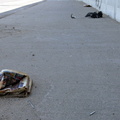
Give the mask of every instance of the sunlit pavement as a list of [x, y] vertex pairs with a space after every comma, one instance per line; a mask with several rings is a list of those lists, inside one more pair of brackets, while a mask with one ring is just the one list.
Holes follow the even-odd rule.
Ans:
[[[41, 2], [32, 7], [29, 7], [13, 14], [1, 18], [0, 21], [0, 70], [5, 69], [11, 69], [27, 73], [33, 81], [33, 87], [30, 96], [26, 98], [10, 98], [0, 97], [0, 120], [120, 120], [120, 24], [106, 16], [99, 19], [86, 18], [85, 16], [88, 12], [97, 10], [90, 7], [84, 7], [84, 3], [73, 0], [46, 0], [46, 2]], [[71, 19], [71, 14], [76, 15], [76, 19]]]
[[0, 13], [6, 12], [10, 10], [11, 10], [22, 7], [28, 5], [38, 2], [45, 1], [43, 0], [0, 0]]

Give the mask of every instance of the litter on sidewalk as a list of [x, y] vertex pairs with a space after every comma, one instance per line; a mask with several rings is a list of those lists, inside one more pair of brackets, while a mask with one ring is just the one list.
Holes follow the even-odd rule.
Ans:
[[95, 111], [94, 111], [90, 113], [90, 117], [91, 116], [97, 112]]
[[91, 5], [85, 4], [85, 5], [82, 6], [86, 7], [91, 7]]
[[87, 15], [85, 17], [98, 18], [102, 18], [103, 16], [103, 15], [102, 11], [98, 11], [100, 12], [91, 12], [87, 13]]
[[24, 73], [12, 70], [6, 69], [5, 69], [1, 71], [0, 74], [0, 96], [9, 95], [9, 96], [18, 97], [25, 97], [29, 95], [31, 91], [32, 83], [32, 81], [28, 75]]
[[71, 16], [71, 18], [74, 19], [76, 19], [76, 15], [75, 17], [72, 13]]

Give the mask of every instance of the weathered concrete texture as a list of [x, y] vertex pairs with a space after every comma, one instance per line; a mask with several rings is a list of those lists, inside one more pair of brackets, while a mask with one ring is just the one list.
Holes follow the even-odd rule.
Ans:
[[[75, 1], [54, 1], [50, 0], [37, 5], [25, 10], [20, 11], [15, 14], [0, 20], [0, 62], [1, 60], [0, 68], [2, 69], [6, 68], [13, 69], [25, 72], [33, 79], [34, 85], [32, 90], [32, 94], [27, 98], [0, 98], [0, 119], [3, 120], [119, 120], [120, 116], [120, 79], [120, 24], [106, 16], [100, 19], [92, 19], [83, 17], [90, 11], [96, 11], [92, 8], [87, 8], [83, 7], [83, 3]], [[71, 19], [70, 17], [71, 13], [77, 17], [76, 19]], [[94, 115], [89, 116], [89, 114], [94, 111], [96, 111]]]

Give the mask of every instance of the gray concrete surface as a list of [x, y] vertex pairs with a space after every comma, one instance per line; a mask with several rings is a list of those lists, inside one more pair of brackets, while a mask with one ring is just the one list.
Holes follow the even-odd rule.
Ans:
[[[119, 120], [120, 118], [120, 48], [120, 24], [106, 16], [100, 19], [95, 19], [85, 18], [86, 13], [90, 11], [96, 11], [92, 8], [87, 8], [83, 7], [83, 4], [84, 3], [72, 0], [66, 1], [62, 1], [49, 0], [47, 1], [36, 5], [36, 6], [23, 10], [19, 11], [14, 14], [4, 18], [0, 19], [0, 59], [1, 63], [0, 66], [1, 70], [5, 68], [17, 70], [24, 72], [30, 75], [34, 82], [34, 84], [31, 95], [26, 98], [10, 98], [0, 97], [0, 120]], [[77, 18], [73, 19], [69, 18], [72, 12]], [[91, 116], [88, 115], [95, 110], [97, 112]]]

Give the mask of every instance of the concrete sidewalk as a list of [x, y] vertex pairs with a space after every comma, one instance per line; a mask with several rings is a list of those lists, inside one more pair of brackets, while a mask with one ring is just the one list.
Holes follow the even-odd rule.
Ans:
[[[19, 11], [12, 15], [4, 18], [0, 20], [0, 62], [1, 60], [0, 68], [2, 69], [7, 68], [25, 72], [33, 79], [34, 85], [32, 90], [32, 94], [27, 98], [8, 98], [0, 97], [0, 119], [3, 120], [119, 120], [120, 116], [120, 72], [120, 24], [106, 16], [104, 18], [98, 19], [85, 18], [84, 16], [91, 11], [96, 11], [95, 9], [83, 7], [83, 4], [84, 3], [72, 0], [60, 1], [55, 1], [50, 0], [37, 4], [37, 5], [21, 11]], [[76, 16], [76, 19], [71, 19], [71, 13]], [[92, 115], [90, 117], [90, 112], [97, 111]]]

